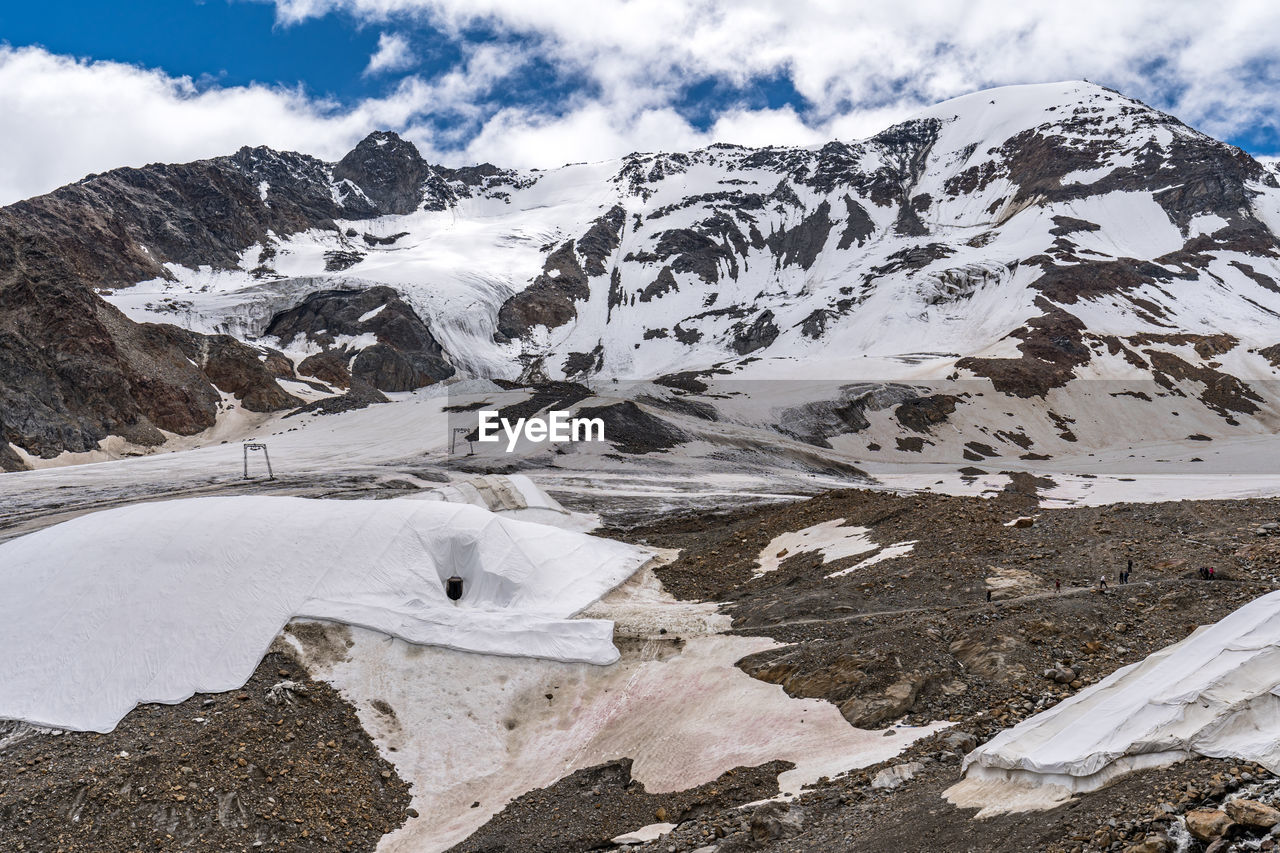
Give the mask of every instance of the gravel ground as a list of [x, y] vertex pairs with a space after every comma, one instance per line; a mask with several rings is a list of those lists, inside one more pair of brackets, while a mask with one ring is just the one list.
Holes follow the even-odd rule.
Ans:
[[[797, 695], [829, 699], [855, 724], [875, 729], [896, 721], [952, 720], [952, 730], [915, 745], [886, 766], [917, 763], [914, 776], [893, 790], [874, 787], [879, 766], [821, 781], [791, 804], [743, 805], [776, 795], [778, 767], [742, 768], [690, 791], [653, 795], [632, 779], [626, 760], [590, 768], [516, 800], [455, 850], [468, 852], [601, 850], [618, 834], [665, 819], [678, 829], [640, 850], [715, 853], [751, 850], [1123, 851], [1158, 853], [1190, 808], [1213, 807], [1237, 788], [1273, 780], [1262, 768], [1204, 760], [1134, 775], [1054, 810], [977, 821], [939, 796], [959, 778], [961, 755], [977, 743], [1280, 584], [1280, 535], [1259, 529], [1280, 519], [1278, 500], [1212, 501], [1040, 510], [1033, 482], [1020, 482], [993, 499], [860, 491], [830, 492], [805, 501], [718, 511], [693, 511], [646, 526], [606, 532], [629, 541], [682, 549], [679, 559], [658, 571], [667, 589], [682, 598], [722, 601], [738, 633], [770, 636], [788, 645], [740, 660], [743, 670]], [[243, 690], [138, 708], [109, 735], [0, 730], [0, 850], [124, 853], [158, 848], [203, 853], [258, 850], [372, 851], [385, 833], [413, 818], [407, 787], [373, 748], [351, 708], [326, 684], [311, 681], [294, 659], [279, 651], [270, 654]], [[825, 577], [874, 553], [824, 563], [816, 553], [785, 554], [777, 570], [755, 579], [756, 560], [775, 536], [835, 519], [866, 528], [878, 546], [914, 541], [911, 552], [835, 579]], [[1130, 586], [1117, 586], [1115, 574], [1131, 557], [1136, 565]], [[1275, 842], [1235, 829], [1256, 850]], [[1220, 579], [1200, 581], [1196, 568], [1213, 564]], [[1035, 519], [1028, 527], [1005, 526], [1023, 515]], [[1096, 578], [1105, 572], [1110, 588], [1099, 592]]]
[[711, 782], [690, 790], [650, 795], [641, 783], [631, 777], [631, 760], [621, 760], [580, 770], [547, 788], [531, 792], [516, 799], [464, 842], [451, 849], [450, 853], [572, 853], [598, 849], [602, 842], [649, 824], [687, 822], [697, 816], [772, 797], [778, 793], [777, 775], [795, 766], [787, 762], [773, 762], [753, 768], [734, 768]]
[[111, 734], [20, 732], [0, 754], [0, 850], [39, 853], [131, 853], [142, 850], [172, 850], [187, 853], [225, 853], [265, 849], [287, 851], [372, 851], [382, 835], [409, 819], [407, 786], [377, 753], [350, 706], [325, 683], [311, 681], [290, 655], [270, 653], [241, 690], [218, 694], [199, 694], [178, 705], [143, 705], [132, 711]]

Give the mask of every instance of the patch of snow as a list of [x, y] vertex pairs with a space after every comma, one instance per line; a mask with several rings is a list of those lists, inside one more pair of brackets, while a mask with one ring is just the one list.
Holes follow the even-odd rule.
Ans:
[[526, 474], [484, 475], [427, 489], [413, 498], [427, 500], [437, 500], [469, 504], [517, 518], [585, 532], [599, 525], [599, 517], [594, 514], [571, 513], [535, 484]]
[[1223, 217], [1213, 213], [1202, 213], [1192, 217], [1188, 224], [1188, 236], [1193, 237], [1212, 234], [1225, 227], [1229, 224]]
[[[894, 729], [896, 736], [852, 728], [833, 705], [823, 700], [791, 698], [780, 686], [753, 679], [734, 665], [741, 657], [777, 646], [767, 638], [718, 635], [730, 622], [711, 604], [674, 601], [661, 587], [647, 568], [587, 610], [587, 616], [614, 618], [624, 654], [614, 667], [460, 654], [443, 648], [414, 646], [355, 628], [344, 661], [309, 654], [307, 644], [294, 640], [311, 671], [333, 683], [352, 702], [385, 758], [413, 785], [413, 807], [432, 820], [411, 821], [382, 840], [380, 853], [436, 853], [463, 840], [520, 793], [549, 785], [579, 769], [622, 758], [633, 758], [632, 774], [651, 792], [678, 791], [709, 782], [731, 768], [787, 759], [797, 766], [778, 777], [783, 792], [795, 793], [820, 778], [889, 759], [917, 740], [949, 724]], [[394, 720], [373, 708], [375, 698], [395, 709]]]
[[752, 577], [759, 578], [777, 569], [782, 561], [796, 553], [822, 552], [824, 563], [874, 550], [878, 546], [868, 538], [869, 529], [855, 526], [844, 526], [845, 518], [825, 521], [801, 530], [784, 533], [777, 536], [762, 550], [757, 560], [759, 566]]
[[828, 574], [826, 578], [831, 579], [855, 573], [883, 561], [900, 557], [911, 552], [918, 540], [912, 540], [894, 544], [884, 548], [872, 556], [863, 560], [851, 567]]
[[358, 322], [363, 323], [368, 321], [380, 314], [387, 306], [384, 304], [363, 314], [358, 318]]
[[615, 837], [611, 841], [617, 845], [636, 845], [651, 841], [656, 840], [675, 829], [677, 825], [672, 823], [654, 823]]

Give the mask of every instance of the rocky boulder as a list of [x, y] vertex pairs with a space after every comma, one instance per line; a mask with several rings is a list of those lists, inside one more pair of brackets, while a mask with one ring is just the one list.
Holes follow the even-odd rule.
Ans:
[[1225, 812], [1234, 822], [1255, 829], [1270, 829], [1280, 822], [1280, 811], [1269, 805], [1253, 800], [1241, 798], [1229, 801], [1225, 805]]
[[1193, 837], [1203, 842], [1211, 842], [1225, 835], [1232, 825], [1232, 820], [1224, 811], [1217, 809], [1196, 809], [1186, 813], [1185, 820], [1187, 829]]
[[347, 387], [355, 376], [382, 392], [410, 391], [452, 376], [455, 372], [428, 326], [392, 287], [379, 286], [362, 290], [330, 290], [313, 293], [294, 308], [277, 314], [268, 325], [265, 334], [276, 337], [284, 348], [297, 345], [301, 338], [322, 351], [308, 357], [299, 364], [299, 372], [339, 387]]

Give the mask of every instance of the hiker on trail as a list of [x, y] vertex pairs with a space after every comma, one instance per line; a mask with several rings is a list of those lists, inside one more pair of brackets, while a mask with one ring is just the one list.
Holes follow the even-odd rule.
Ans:
[[1105, 575], [1101, 575], [1099, 580], [1100, 584], [1100, 589], [1104, 592], [1107, 588], [1107, 584]]
[[1127, 567], [1123, 576], [1123, 583], [1128, 586], [1133, 567], [1133, 559], [1129, 558], [1127, 561]]
[[989, 602], [992, 600], [992, 592], [989, 588], [986, 591], [986, 601]]
[[1209, 567], [1207, 571], [1208, 571], [1208, 579], [1212, 581], [1216, 577], [1215, 573], [1215, 569], [1213, 567]]
[[1060, 592], [1061, 588], [1060, 579], [1055, 578], [1055, 592]]
[[1200, 567], [1198, 570], [1199, 577], [1203, 580], [1208, 580], [1208, 570], [1204, 567]]

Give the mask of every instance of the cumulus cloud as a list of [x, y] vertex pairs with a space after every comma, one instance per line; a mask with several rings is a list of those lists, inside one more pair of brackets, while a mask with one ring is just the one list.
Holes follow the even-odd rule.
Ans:
[[[0, 135], [0, 204], [6, 204], [117, 166], [141, 166], [151, 162], [179, 162], [231, 153], [244, 145], [266, 145], [336, 160], [371, 130], [408, 128], [427, 105], [462, 110], [509, 66], [486, 50], [475, 51], [474, 61], [434, 82], [410, 76], [396, 84], [388, 94], [346, 106], [309, 96], [301, 90], [258, 85], [200, 88], [192, 79], [116, 62], [95, 62], [52, 54], [38, 47], [15, 48], [0, 44], [0, 115], [4, 116], [5, 132]], [[424, 140], [429, 151], [435, 140]]]
[[1272, 85], [1279, 58], [1274, 34], [1280, 24], [1280, 5], [1253, 0], [1223, 0], [1207, 15], [1204, 5], [1190, 2], [1087, 0], [1050, 4], [998, 0], [834, 3], [827, 0], [561, 0], [555, 3], [531, 3], [526, 0], [274, 0], [279, 21], [288, 24], [339, 11], [365, 21], [422, 19], [447, 32], [459, 33], [480, 25], [539, 39], [556, 62], [578, 67], [601, 87], [602, 102], [637, 111], [658, 105], [644, 100], [688, 80], [709, 77], [741, 82], [782, 72], [813, 107], [809, 123], [904, 102], [922, 105], [990, 86], [1087, 77], [1161, 106], [1213, 133], [1231, 133], [1264, 121], [1275, 126], [1280, 109], [1280, 88]]
[[364, 74], [368, 76], [406, 70], [415, 64], [416, 60], [405, 35], [391, 33], [382, 33], [379, 37], [377, 50], [371, 57]]
[[[0, 47], [0, 111], [7, 129], [0, 137], [0, 202], [7, 202], [113, 166], [226, 154], [244, 144], [267, 144], [335, 159], [371, 129], [403, 131], [432, 160], [452, 165], [483, 161], [518, 167], [553, 167], [567, 162], [615, 157], [637, 150], [685, 149], [720, 141], [750, 145], [801, 144], [865, 137], [938, 100], [1002, 84], [1085, 78], [1116, 87], [1219, 137], [1262, 129], [1280, 137], [1280, 57], [1273, 34], [1280, 29], [1280, 5], [1254, 0], [1223, 0], [1211, 16], [1194, 2], [1080, 0], [1068, 5], [988, 0], [918, 0], [912, 3], [834, 2], [828, 0], [487, 0], [258, 0], [273, 3], [284, 27], [329, 14], [385, 30], [364, 74], [393, 80], [414, 62], [410, 41], [416, 28], [428, 27], [458, 48], [459, 62], [426, 78], [414, 74], [392, 83], [390, 91], [355, 103], [336, 104], [296, 90], [268, 86], [200, 87], [189, 79], [121, 64], [70, 59], [35, 48]], [[715, 80], [721, 91], [750, 90], [762, 80], [782, 81], [799, 95], [790, 106], [724, 97], [703, 106], [696, 126], [682, 109], [689, 87]], [[535, 62], [571, 82], [552, 104], [528, 94]]]

